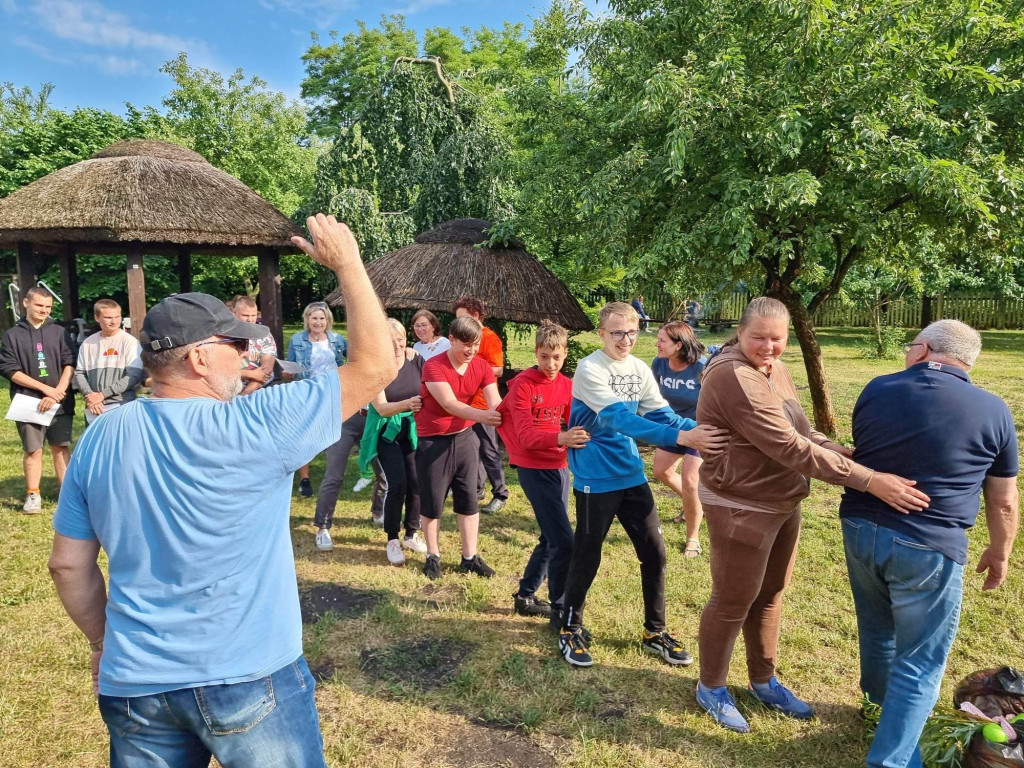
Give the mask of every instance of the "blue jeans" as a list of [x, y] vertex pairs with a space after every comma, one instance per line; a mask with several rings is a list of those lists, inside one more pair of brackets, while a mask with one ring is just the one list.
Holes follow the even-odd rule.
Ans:
[[570, 482], [568, 469], [532, 469], [520, 467], [517, 470], [520, 484], [532, 507], [541, 531], [539, 542], [531, 554], [519, 584], [518, 594], [522, 596], [534, 596], [547, 576], [549, 598], [553, 610], [561, 611], [563, 607], [564, 591], [573, 549], [573, 531], [568, 516], [568, 502]]
[[868, 768], [920, 768], [922, 764], [918, 743], [929, 713], [937, 700], [946, 660], [958, 627], [963, 587], [963, 566], [942, 554], [891, 529], [857, 518], [841, 519], [847, 565], [857, 614], [862, 689], [873, 701], [882, 705], [882, 714], [867, 757]]
[[314, 700], [315, 683], [302, 656], [259, 681], [181, 689], [154, 695], [126, 698], [101, 695], [99, 699], [100, 712], [110, 734], [110, 768], [207, 768], [212, 754], [226, 768], [326, 768], [318, 716]]

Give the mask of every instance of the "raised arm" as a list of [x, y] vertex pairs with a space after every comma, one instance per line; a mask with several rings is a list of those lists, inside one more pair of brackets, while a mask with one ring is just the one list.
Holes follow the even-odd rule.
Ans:
[[987, 571], [987, 576], [983, 586], [984, 591], [998, 588], [1006, 578], [1009, 561], [1019, 524], [1019, 495], [1016, 477], [990, 477], [986, 478], [983, 488], [986, 519], [989, 532], [990, 543], [980, 558], [976, 570], [979, 574]]
[[331, 216], [318, 214], [307, 219], [307, 227], [313, 239], [313, 244], [301, 237], [293, 237], [292, 242], [314, 260], [334, 271], [345, 300], [348, 323], [348, 364], [337, 368], [342, 394], [342, 421], [365, 406], [395, 378], [397, 373], [390, 334], [380, 302], [367, 276], [360, 257], [358, 244], [348, 227]]

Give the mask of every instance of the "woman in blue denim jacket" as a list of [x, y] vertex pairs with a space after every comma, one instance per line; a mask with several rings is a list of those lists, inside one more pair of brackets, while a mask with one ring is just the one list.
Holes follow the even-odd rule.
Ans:
[[[304, 330], [293, 335], [289, 341], [287, 360], [302, 365], [305, 371], [294, 378], [308, 377], [329, 369], [335, 369], [344, 364], [347, 353], [347, 342], [343, 336], [332, 331], [333, 315], [329, 306], [324, 302], [312, 302], [303, 311]], [[299, 494], [305, 497], [312, 497], [312, 488], [309, 476], [309, 464], [299, 468]]]
[[[312, 375], [329, 365], [336, 368], [344, 364], [347, 353], [347, 343], [343, 335], [332, 332], [333, 316], [329, 307], [325, 302], [312, 302], [303, 311], [304, 330], [293, 335], [289, 342], [287, 360], [301, 364], [307, 370], [303, 376]], [[326, 352], [333, 354], [333, 363], [327, 363], [330, 359]]]

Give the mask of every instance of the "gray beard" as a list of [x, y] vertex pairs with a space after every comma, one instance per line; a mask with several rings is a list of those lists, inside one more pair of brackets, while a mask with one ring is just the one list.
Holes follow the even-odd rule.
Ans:
[[220, 398], [226, 402], [229, 402], [239, 395], [244, 386], [239, 374], [233, 376], [211, 376], [207, 378], [207, 383]]

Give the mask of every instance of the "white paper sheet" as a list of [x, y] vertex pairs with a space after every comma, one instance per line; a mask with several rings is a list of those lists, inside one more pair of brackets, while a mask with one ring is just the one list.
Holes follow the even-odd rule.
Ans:
[[5, 418], [12, 421], [34, 423], [49, 427], [61, 403], [57, 403], [45, 412], [39, 412], [40, 399], [19, 392], [12, 399], [10, 407]]

